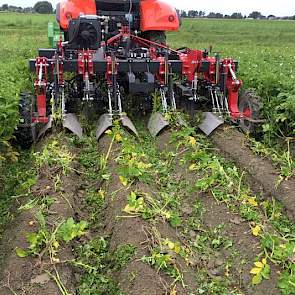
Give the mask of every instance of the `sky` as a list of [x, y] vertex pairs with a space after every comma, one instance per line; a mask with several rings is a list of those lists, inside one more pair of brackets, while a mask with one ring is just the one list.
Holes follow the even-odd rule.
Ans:
[[[248, 0], [244, 1], [234, 0], [213, 0], [209, 1], [183, 0], [162, 0], [169, 3], [179, 9], [189, 10], [190, 9], [198, 10], [202, 10], [207, 13], [212, 12], [220, 12], [224, 14], [230, 14], [234, 12], [240, 12], [243, 14], [247, 15], [255, 10], [260, 11], [262, 14], [267, 15], [273, 14], [277, 16], [286, 16], [295, 15], [295, 0]], [[0, 5], [8, 3], [10, 5], [23, 6], [21, 7], [33, 6], [37, 0], [0, 0]], [[52, 4], [55, 6], [58, 0], [52, 0]]]

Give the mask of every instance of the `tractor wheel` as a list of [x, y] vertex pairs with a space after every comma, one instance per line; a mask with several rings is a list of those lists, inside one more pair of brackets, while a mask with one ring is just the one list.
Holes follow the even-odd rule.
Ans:
[[[253, 90], [246, 90], [239, 98], [239, 108], [240, 112], [244, 114], [251, 119], [256, 120], [260, 120], [260, 113], [262, 108], [262, 104], [261, 99]], [[244, 119], [240, 119], [239, 121], [239, 125], [240, 127], [243, 131], [244, 132], [248, 134], [257, 135], [258, 131], [259, 124], [256, 122], [252, 122], [248, 120]]]
[[166, 45], [166, 35], [164, 31], [148, 31], [144, 33], [144, 38], [151, 41], [162, 45]]
[[18, 126], [16, 133], [16, 138], [19, 145], [23, 148], [29, 148], [34, 142], [36, 137], [36, 133], [35, 126], [32, 122], [33, 104], [32, 99], [32, 95], [28, 93], [22, 93], [20, 96], [19, 110], [20, 120], [21, 121], [19, 125]]

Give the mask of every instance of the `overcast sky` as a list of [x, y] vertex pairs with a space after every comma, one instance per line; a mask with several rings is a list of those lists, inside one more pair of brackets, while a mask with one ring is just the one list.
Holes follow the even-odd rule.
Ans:
[[[207, 13], [212, 12], [220, 12], [226, 14], [237, 12], [241, 12], [244, 14], [248, 14], [254, 10], [257, 10], [261, 12], [265, 15], [273, 14], [279, 16], [295, 15], [295, 0], [246, 0], [242, 1], [236, 0], [213, 0], [209, 1], [183, 0], [163, 0], [169, 3], [180, 9], [186, 9], [202, 10]], [[33, 6], [37, 0], [0, 0], [0, 5], [7, 3], [11, 5], [22, 6], [24, 7], [29, 6]], [[58, 0], [51, 0], [52, 4], [55, 6]]]

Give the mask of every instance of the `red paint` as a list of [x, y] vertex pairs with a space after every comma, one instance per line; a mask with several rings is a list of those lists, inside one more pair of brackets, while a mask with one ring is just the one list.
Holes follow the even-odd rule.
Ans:
[[46, 117], [46, 94], [40, 94], [38, 95], [37, 96], [37, 105], [38, 113], [39, 117]]
[[83, 75], [83, 79], [85, 79], [85, 76], [87, 72], [89, 77], [90, 76], [94, 74], [93, 61], [93, 51], [91, 50], [81, 50], [79, 51], [78, 52], [78, 74]]
[[250, 108], [247, 108], [241, 111], [243, 111], [243, 116], [247, 118], [251, 118], [252, 116], [252, 112]]
[[46, 115], [46, 93], [48, 82], [48, 72], [49, 64], [47, 58], [43, 57], [38, 57], [36, 60], [36, 72], [37, 78], [34, 83], [35, 87], [37, 101], [37, 109], [38, 115], [32, 119], [34, 123], [35, 122], [46, 123], [48, 122], [48, 118]]
[[185, 53], [181, 53], [180, 52], [179, 57], [183, 64], [183, 68], [182, 73], [185, 77], [186, 75], [187, 80], [191, 82], [194, 80], [196, 71], [198, 66], [201, 62], [203, 52], [199, 50], [193, 50], [187, 49]]
[[96, 5], [95, 0], [62, 0], [60, 4], [60, 25], [62, 29], [67, 30], [71, 19], [76, 19], [81, 15], [79, 14], [90, 15], [95, 15], [97, 14], [96, 9]]
[[164, 2], [157, 0], [142, 0], [140, 4], [141, 24], [141, 29], [143, 32], [151, 30], [162, 31], [177, 31], [180, 26], [180, 22], [175, 8]]

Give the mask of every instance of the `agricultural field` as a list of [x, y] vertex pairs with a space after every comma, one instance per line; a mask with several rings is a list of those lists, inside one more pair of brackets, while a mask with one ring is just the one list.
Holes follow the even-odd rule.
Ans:
[[184, 20], [181, 32], [168, 34], [168, 42], [174, 47], [208, 48], [211, 44], [214, 52], [221, 52], [223, 56], [232, 56], [240, 62], [239, 74], [244, 81], [244, 88], [254, 88], [262, 98], [264, 115], [268, 119], [263, 125], [262, 135], [257, 139], [249, 138], [234, 127], [226, 125], [208, 139], [191, 126], [173, 126], [155, 139], [150, 136], [146, 127], [147, 119], [132, 118], [139, 132], [138, 140], [116, 124], [98, 143], [94, 136], [95, 124], [85, 125], [86, 133], [82, 140], [62, 131], [49, 135], [30, 150], [22, 151], [14, 145], [13, 134], [18, 121], [18, 93], [31, 90], [33, 78], [27, 71], [27, 59], [34, 57], [37, 48], [47, 46], [47, 24], [54, 16], [4, 14], [0, 13], [0, 265], [0, 295], [17, 294], [141, 295], [254, 294], [295, 294], [295, 185], [294, 178], [295, 164], [292, 154], [295, 124], [295, 22], [284, 21]]

